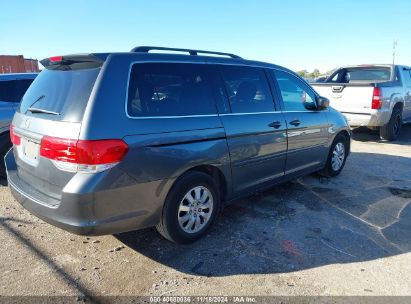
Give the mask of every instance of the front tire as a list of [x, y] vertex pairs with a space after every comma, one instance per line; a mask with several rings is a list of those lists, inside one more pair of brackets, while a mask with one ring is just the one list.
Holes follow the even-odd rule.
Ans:
[[391, 117], [389, 121], [386, 125], [380, 127], [380, 138], [389, 141], [393, 141], [397, 139], [400, 133], [401, 128], [402, 124], [402, 110], [399, 108], [394, 108]]
[[348, 138], [342, 134], [338, 134], [335, 138], [331, 146], [325, 167], [320, 173], [320, 174], [325, 176], [332, 177], [339, 175], [345, 165], [346, 160], [349, 152], [349, 138]]
[[181, 244], [191, 243], [204, 236], [207, 231], [213, 223], [220, 209], [220, 199], [218, 189], [214, 180], [207, 174], [200, 172], [189, 172], [179, 179], [170, 191], [166, 199], [164, 207], [161, 221], [156, 227], [158, 232], [167, 239], [173, 242]]

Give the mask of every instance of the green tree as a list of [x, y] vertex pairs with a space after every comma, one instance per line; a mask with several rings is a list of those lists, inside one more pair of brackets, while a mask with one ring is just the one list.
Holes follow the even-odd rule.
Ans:
[[320, 76], [321, 74], [319, 70], [320, 69], [314, 69], [312, 73], [311, 73], [314, 79], [315, 78], [316, 78]]
[[297, 71], [297, 74], [301, 77], [306, 77], [308, 73], [308, 71], [306, 70], [299, 70], [301, 71]]

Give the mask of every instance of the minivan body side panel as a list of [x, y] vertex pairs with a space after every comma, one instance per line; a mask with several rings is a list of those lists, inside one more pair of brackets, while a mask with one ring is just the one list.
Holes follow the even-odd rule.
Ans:
[[[286, 124], [281, 112], [274, 112], [270, 113], [261, 113], [233, 115], [221, 115], [227, 135], [227, 140], [230, 151], [231, 163], [233, 175], [233, 190], [237, 196], [242, 192], [246, 192], [259, 185], [269, 181], [273, 182], [284, 175], [284, 171], [287, 149], [287, 143]], [[282, 126], [277, 130], [268, 125], [278, 120]]]
[[[305, 112], [284, 112], [285, 117], [288, 124], [288, 129], [287, 133], [288, 139], [288, 145], [286, 171], [285, 174], [288, 175], [307, 170], [309, 171], [314, 169], [323, 167], [327, 159], [329, 143], [328, 128], [329, 129], [326, 111], [309, 111]], [[294, 120], [300, 120], [301, 124], [298, 126], [293, 126], [288, 123]]]
[[[211, 166], [217, 168], [222, 174], [226, 182], [227, 190], [226, 196], [229, 198], [231, 194], [231, 175], [230, 160], [225, 138], [224, 128], [202, 130], [179, 132], [171, 132], [164, 137], [165, 134], [153, 134], [128, 136], [124, 138], [130, 149], [125, 159], [116, 167], [120, 170], [127, 171], [127, 178], [134, 181], [135, 184], [147, 183], [153, 181], [160, 181], [159, 187], [154, 191], [152, 196], [144, 203], [151, 206], [156, 215], [157, 223], [160, 218], [162, 207], [167, 194], [177, 178], [190, 169], [200, 166]], [[137, 209], [142, 202], [136, 202], [132, 199], [130, 203], [135, 205]]]

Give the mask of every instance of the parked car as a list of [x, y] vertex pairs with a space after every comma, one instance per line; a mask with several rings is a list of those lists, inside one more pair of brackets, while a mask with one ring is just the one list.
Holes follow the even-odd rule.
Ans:
[[411, 68], [406, 66], [392, 65], [361, 65], [357, 66], [350, 66], [338, 69], [323, 83], [313, 83], [312, 85], [318, 93], [330, 99], [331, 106], [340, 111], [346, 116], [349, 122], [350, 126], [354, 128], [363, 126], [371, 129], [378, 130], [381, 138], [390, 141], [396, 140], [399, 136], [402, 124], [411, 122]]
[[[242, 59], [236, 55], [203, 51], [147, 47], [138, 47], [127, 53], [118, 53], [60, 56], [43, 60], [44, 71], [39, 75], [25, 95], [13, 120], [11, 136], [14, 146], [6, 157], [9, 185], [15, 198], [29, 211], [48, 222], [71, 232], [88, 235], [113, 234], [153, 226], [166, 238], [177, 243], [191, 242], [202, 236], [214, 221], [221, 208], [235, 199], [303, 175], [318, 171], [330, 176], [340, 174], [350, 150], [350, 129], [342, 115], [328, 106], [328, 100], [319, 96], [309, 85], [294, 73], [280, 66]], [[191, 55], [152, 53], [158, 49], [162, 51], [187, 52]]]
[[12, 145], [10, 141], [9, 130], [10, 124], [15, 111], [18, 106], [21, 99], [29, 86], [37, 75], [37, 73], [21, 73], [17, 74], [0, 74], [0, 159], [1, 157], [0, 166], [0, 176], [5, 177], [6, 173], [3, 158]]

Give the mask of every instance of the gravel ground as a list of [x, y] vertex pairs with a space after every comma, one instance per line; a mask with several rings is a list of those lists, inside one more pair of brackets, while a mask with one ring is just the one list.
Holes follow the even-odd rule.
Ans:
[[70, 295], [81, 296], [85, 294], [93, 296], [116, 295], [148, 296], [171, 295], [282, 295], [286, 296], [301, 295], [411, 295], [411, 126], [406, 126], [399, 141], [393, 143], [379, 142], [377, 135], [366, 132], [355, 132], [351, 155], [342, 174], [334, 179], [321, 178], [315, 175], [305, 177], [240, 201], [226, 208], [208, 236], [192, 245], [177, 246], [161, 238], [154, 229], [149, 229], [112, 236], [90, 237], [77, 236], [54, 227], [29, 214], [12, 197], [4, 180], [0, 189], [0, 275], [0, 295]]

